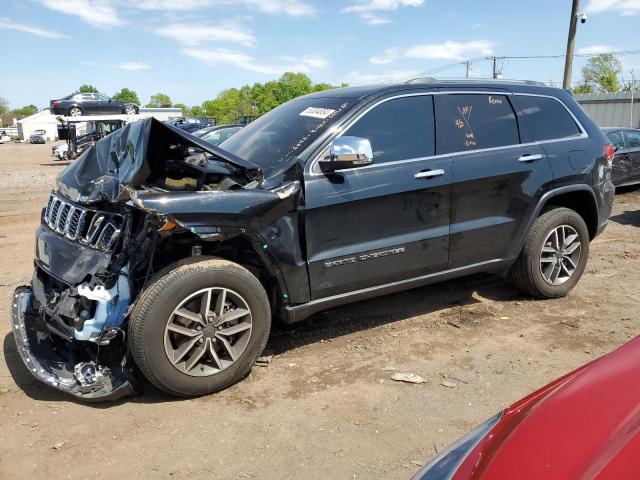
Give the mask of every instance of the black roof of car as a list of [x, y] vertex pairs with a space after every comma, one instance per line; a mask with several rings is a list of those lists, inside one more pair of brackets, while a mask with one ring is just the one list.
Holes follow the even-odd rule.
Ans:
[[546, 86], [541, 82], [513, 80], [494, 80], [490, 79], [474, 80], [463, 79], [447, 80], [442, 80], [427, 77], [414, 79], [404, 83], [391, 83], [340, 88], [311, 93], [299, 98], [351, 98], [362, 99], [370, 95], [407, 90], [431, 90], [456, 88], [481, 89], [497, 90], [506, 89], [516, 92], [524, 92], [546, 94], [553, 92], [567, 92], [559, 88]]

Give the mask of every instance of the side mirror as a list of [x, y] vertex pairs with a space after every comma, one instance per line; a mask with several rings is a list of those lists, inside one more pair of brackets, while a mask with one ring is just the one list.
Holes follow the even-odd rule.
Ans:
[[330, 146], [329, 155], [318, 162], [321, 171], [325, 173], [330, 173], [338, 170], [361, 167], [373, 164], [373, 153], [371, 144], [368, 139], [351, 136], [343, 136], [334, 140]]

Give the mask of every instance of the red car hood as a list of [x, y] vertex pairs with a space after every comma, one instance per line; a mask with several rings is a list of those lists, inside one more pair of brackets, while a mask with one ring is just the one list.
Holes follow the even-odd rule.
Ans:
[[454, 476], [454, 480], [480, 479], [485, 480], [507, 479], [530, 480], [559, 479], [635, 479], [640, 479], [640, 336], [619, 349], [571, 373], [534, 393], [505, 410], [502, 418], [474, 449], [465, 460]]

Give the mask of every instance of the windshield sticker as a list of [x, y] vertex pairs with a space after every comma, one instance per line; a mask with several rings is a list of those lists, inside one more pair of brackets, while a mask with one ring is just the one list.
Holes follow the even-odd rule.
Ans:
[[[305, 145], [307, 141], [320, 131], [334, 118], [349, 106], [349, 102], [343, 102], [337, 110], [329, 109], [320, 109], [330, 111], [331, 113], [314, 127], [306, 134], [302, 137], [293, 145], [291, 150], [287, 154], [282, 157], [280, 161], [284, 161], [297, 153], [297, 151]], [[305, 110], [313, 109], [315, 110], [318, 108], [312, 107]]]
[[317, 118], [321, 119], [325, 119], [337, 111], [333, 109], [322, 108], [318, 107], [308, 107], [298, 115], [303, 116]]

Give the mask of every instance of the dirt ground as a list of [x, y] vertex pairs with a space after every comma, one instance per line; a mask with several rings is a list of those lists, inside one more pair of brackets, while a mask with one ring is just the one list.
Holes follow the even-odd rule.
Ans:
[[[592, 245], [591, 258], [582, 281], [568, 298], [550, 301], [528, 300], [500, 278], [480, 275], [401, 293], [323, 312], [296, 327], [277, 326], [266, 349], [275, 356], [268, 367], [255, 367], [249, 378], [221, 393], [191, 400], [175, 400], [146, 385], [144, 395], [114, 404], [84, 405], [32, 380], [16, 353], [8, 315], [13, 288], [30, 281], [35, 231], [42, 208], [64, 163], [53, 162], [48, 145], [0, 144], [0, 327], [4, 361], [0, 361], [0, 478], [56, 478], [87, 479], [133, 478], [302, 479], [408, 479], [429, 459], [469, 429], [521, 397], [557, 377], [620, 346], [640, 332], [640, 188], [620, 191], [609, 227]], [[427, 380], [419, 386], [390, 381], [393, 372], [415, 372]]]

